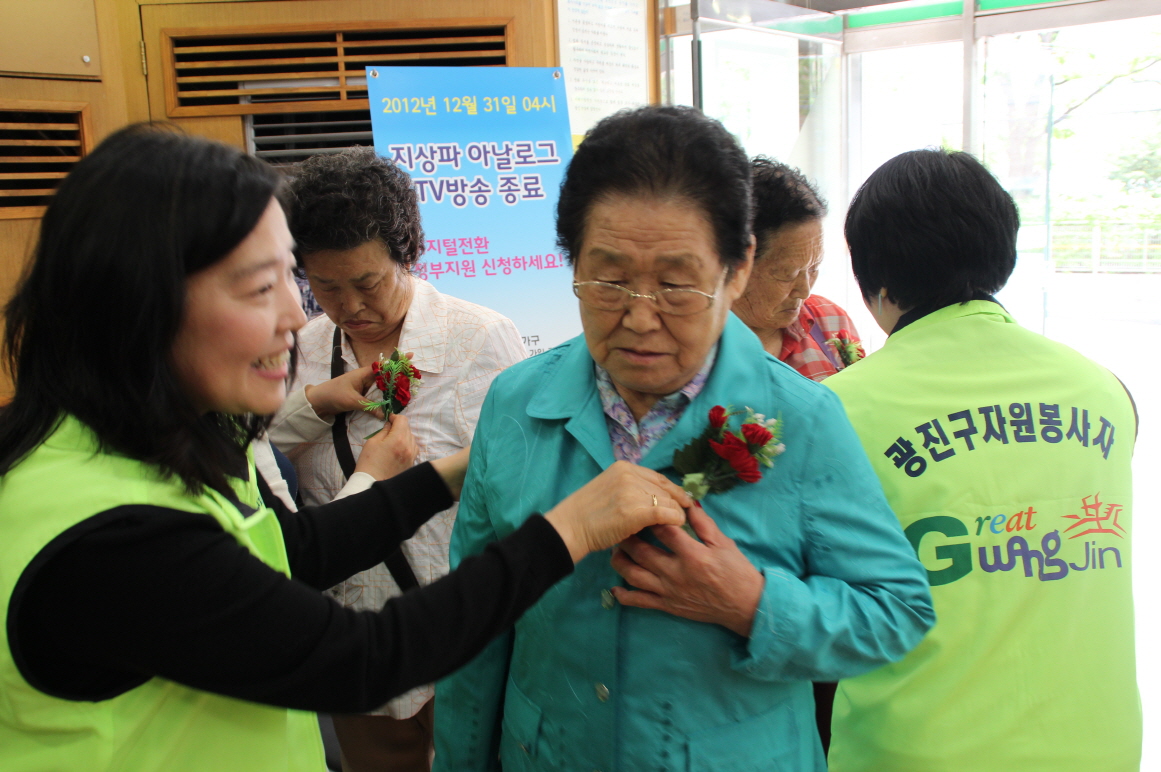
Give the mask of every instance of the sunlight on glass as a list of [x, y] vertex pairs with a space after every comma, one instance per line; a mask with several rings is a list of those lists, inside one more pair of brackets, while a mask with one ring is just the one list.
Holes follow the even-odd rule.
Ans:
[[[983, 115], [983, 159], [1017, 200], [1022, 217], [1017, 272], [1000, 297], [1021, 323], [1069, 345], [1113, 370], [1135, 397], [1143, 426], [1134, 457], [1135, 554], [1144, 557], [1161, 537], [1156, 515], [1161, 498], [1151, 483], [1161, 462], [1161, 439], [1156, 428], [1161, 417], [1161, 394], [1155, 385], [1161, 373], [1152, 339], [1161, 332], [1161, 118], [1161, 17], [1152, 17], [987, 38], [980, 45], [984, 56]], [[1161, 750], [1156, 744], [1161, 721], [1161, 669], [1149, 655], [1161, 642], [1161, 626], [1150, 609], [1161, 587], [1161, 569], [1154, 560], [1138, 559], [1133, 563], [1137, 616], [1138, 677], [1145, 719], [1143, 769], [1158, 768]]]

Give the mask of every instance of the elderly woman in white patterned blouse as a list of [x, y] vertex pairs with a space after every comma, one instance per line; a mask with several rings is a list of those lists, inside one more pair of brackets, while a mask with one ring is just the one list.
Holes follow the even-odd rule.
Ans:
[[[304, 503], [321, 504], [370, 484], [371, 477], [353, 470], [365, 437], [383, 425], [381, 417], [361, 410], [373, 383], [370, 364], [398, 349], [410, 354], [423, 379], [405, 413], [419, 448], [418, 462], [445, 456], [469, 447], [484, 397], [494, 376], [526, 355], [515, 324], [497, 312], [441, 293], [409, 272], [422, 252], [423, 236], [415, 193], [407, 173], [368, 149], [352, 149], [338, 154], [317, 156], [303, 164], [291, 185], [288, 212], [299, 260], [323, 313], [299, 332], [300, 361], [290, 395], [270, 432], [274, 442], [295, 464]], [[430, 684], [395, 699], [371, 716], [335, 716], [335, 726], [348, 770], [428, 770], [432, 733]], [[378, 611], [387, 599], [417, 583], [428, 584], [448, 572], [448, 545], [455, 514], [455, 507], [431, 519], [384, 564], [356, 576], [331, 591], [344, 606]]]

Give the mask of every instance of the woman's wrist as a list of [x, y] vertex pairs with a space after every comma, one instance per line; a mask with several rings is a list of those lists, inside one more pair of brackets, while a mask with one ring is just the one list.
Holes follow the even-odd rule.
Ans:
[[[318, 399], [316, 384], [308, 384], [303, 387], [303, 395], [309, 405], [316, 415], [321, 419], [331, 418], [335, 413], [327, 408], [321, 400]], [[315, 393], [315, 398], [312, 399], [312, 393]]]
[[765, 584], [765, 576], [755, 568], [749, 580], [738, 586], [737, 591], [737, 601], [730, 618], [722, 625], [744, 638], [749, 638], [752, 632], [753, 624], [757, 614]]
[[561, 505], [544, 514], [544, 518], [555, 529], [568, 551], [574, 565], [587, 556], [588, 552], [582, 545], [583, 543], [575, 532], [571, 518], [565, 513], [561, 511]]
[[431, 460], [430, 463], [434, 470], [438, 473], [454, 500], [459, 501], [467, 471], [468, 464], [470, 457], [470, 446], [449, 456]]

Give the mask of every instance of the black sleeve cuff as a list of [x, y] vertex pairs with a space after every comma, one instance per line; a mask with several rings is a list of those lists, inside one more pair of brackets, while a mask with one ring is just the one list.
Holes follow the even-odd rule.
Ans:
[[570, 552], [557, 531], [541, 514], [534, 513], [508, 539], [519, 543], [530, 556], [530, 573], [544, 578], [546, 587], [550, 586], [573, 572], [575, 568]]
[[433, 516], [451, 507], [455, 502], [450, 491], [440, 475], [429, 462], [425, 462], [389, 479], [374, 483], [372, 488], [385, 497], [406, 527], [407, 533], [413, 533]]

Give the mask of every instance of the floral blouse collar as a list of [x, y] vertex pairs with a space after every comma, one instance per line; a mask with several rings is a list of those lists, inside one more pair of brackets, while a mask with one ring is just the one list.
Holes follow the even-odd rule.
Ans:
[[677, 423], [686, 408], [702, 390], [713, 368], [719, 346], [715, 343], [696, 375], [681, 389], [660, 399], [638, 423], [626, 402], [617, 391], [607, 370], [594, 363], [596, 381], [615, 458], [636, 463]]

